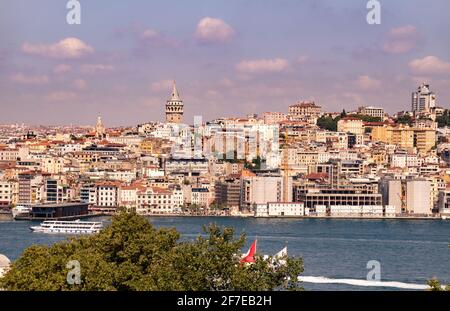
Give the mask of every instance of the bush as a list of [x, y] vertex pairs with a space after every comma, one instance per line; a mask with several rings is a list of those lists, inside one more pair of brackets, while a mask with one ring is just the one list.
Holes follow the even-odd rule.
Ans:
[[[9, 290], [28, 290], [51, 291], [69, 290], [96, 291], [133, 291], [176, 290], [181, 291], [214, 290], [292, 290], [301, 289], [296, 277], [303, 271], [303, 263], [301, 258], [285, 258], [287, 263], [274, 270], [274, 266], [257, 255], [255, 264], [243, 265], [239, 263], [240, 250], [244, 245], [245, 237], [242, 233], [237, 239], [232, 228], [221, 228], [215, 225], [203, 228], [207, 237], [200, 236], [192, 241], [180, 241], [180, 234], [174, 229], [156, 229], [145, 218], [134, 213], [121, 212], [114, 216], [110, 225], [97, 234], [86, 237], [75, 238], [49, 246], [36, 245], [28, 248], [12, 265], [10, 270], [0, 281], [0, 287]], [[81, 283], [72, 285], [67, 282], [68, 269], [65, 265], [71, 260], [77, 260], [80, 264]]]

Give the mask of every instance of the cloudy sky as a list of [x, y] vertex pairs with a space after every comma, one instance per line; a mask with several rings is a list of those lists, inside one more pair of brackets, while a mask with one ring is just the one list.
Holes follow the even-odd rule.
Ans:
[[428, 82], [437, 94], [439, 106], [450, 107], [450, 18], [450, 2], [446, 0], [381, 0], [382, 10], [381, 25], [369, 25], [366, 21], [366, 0], [231, 0], [91, 1], [81, 0], [81, 25], [67, 25], [66, 20], [66, 0], [44, 0], [32, 2], [24, 0], [1, 0], [0, 6], [0, 123], [63, 124], [93, 124], [100, 114], [107, 126], [130, 125], [164, 118], [164, 104], [170, 93], [171, 81], [175, 79], [185, 104], [185, 121], [191, 124], [194, 115], [202, 115], [206, 119], [222, 116], [240, 116], [267, 111], [286, 112], [289, 105], [299, 100], [314, 100], [328, 111], [350, 110], [362, 105], [382, 106], [390, 113], [410, 108], [410, 95], [422, 81]]

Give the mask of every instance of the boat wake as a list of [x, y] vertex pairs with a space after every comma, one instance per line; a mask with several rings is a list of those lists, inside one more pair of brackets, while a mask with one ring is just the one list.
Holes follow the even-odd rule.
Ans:
[[375, 287], [386, 287], [403, 289], [418, 290], [426, 290], [430, 288], [428, 285], [398, 282], [396, 281], [377, 281], [357, 279], [334, 279], [321, 276], [299, 276], [297, 280], [308, 283], [323, 284], [345, 284], [354, 286]]

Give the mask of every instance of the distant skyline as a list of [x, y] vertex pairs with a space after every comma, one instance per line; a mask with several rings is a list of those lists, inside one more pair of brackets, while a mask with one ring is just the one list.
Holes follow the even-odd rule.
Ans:
[[34, 3], [23, 0], [2, 0], [0, 4], [0, 123], [52, 124], [95, 124], [97, 116], [102, 116], [105, 126], [133, 125], [149, 121], [163, 121], [166, 100], [170, 97], [172, 80], [176, 80], [180, 95], [184, 102], [184, 121], [192, 124], [194, 115], [202, 115], [205, 120], [221, 117], [236, 117], [268, 111], [287, 112], [288, 106], [300, 100], [313, 100], [326, 111], [352, 110], [362, 105], [383, 107], [389, 113], [410, 109], [412, 92], [423, 82], [428, 83], [436, 94], [438, 106], [450, 108], [450, 43], [448, 39], [450, 2], [446, 0], [412, 0], [382, 1], [382, 25], [369, 25], [366, 21], [366, 0], [299, 0], [267, 1], [260, 0], [130, 1], [81, 1], [81, 25], [67, 25], [66, 20], [66, 0], [44, 0]]

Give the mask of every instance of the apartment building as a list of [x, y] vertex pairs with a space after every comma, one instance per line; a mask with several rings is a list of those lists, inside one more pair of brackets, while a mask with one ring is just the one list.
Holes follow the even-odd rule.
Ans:
[[364, 124], [362, 120], [358, 118], [352, 117], [348, 116], [350, 117], [345, 117], [339, 120], [337, 124], [337, 129], [339, 132], [350, 133], [357, 135], [363, 135], [364, 133]]
[[18, 202], [18, 182], [13, 180], [9, 181], [4, 181], [0, 180], [0, 207], [10, 207]]
[[[247, 209], [251, 210], [258, 204], [265, 204], [269, 202], [283, 202], [284, 186], [284, 177], [280, 176], [253, 176], [251, 177], [243, 177], [241, 180], [241, 209]], [[288, 202], [292, 202], [292, 178], [288, 178], [287, 190], [288, 196]]]
[[119, 207], [119, 192], [120, 182], [100, 182], [96, 184], [96, 206], [101, 207]]
[[364, 107], [359, 107], [357, 113], [361, 115], [365, 115], [367, 116], [379, 118], [382, 120], [383, 120], [385, 116], [385, 112], [383, 108], [379, 107], [365, 106], [367, 107], [362, 106]]

